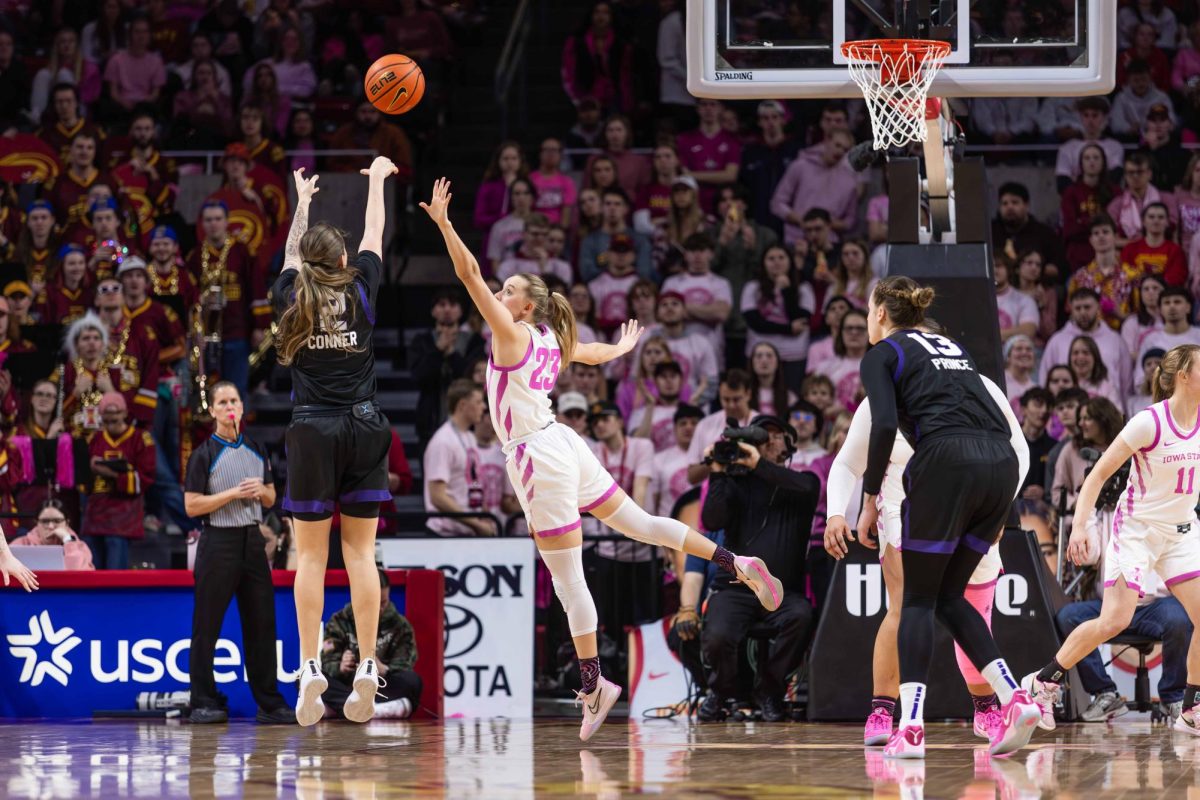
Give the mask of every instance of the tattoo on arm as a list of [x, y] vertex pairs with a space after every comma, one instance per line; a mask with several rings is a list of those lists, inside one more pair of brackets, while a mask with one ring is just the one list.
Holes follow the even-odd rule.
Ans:
[[308, 223], [308, 203], [299, 203], [295, 211], [285, 248], [285, 256], [284, 269], [292, 268], [299, 269], [302, 260], [299, 251], [299, 243], [307, 229]]

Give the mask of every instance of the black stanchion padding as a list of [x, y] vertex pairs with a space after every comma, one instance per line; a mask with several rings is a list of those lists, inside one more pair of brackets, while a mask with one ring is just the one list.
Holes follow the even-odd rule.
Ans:
[[[809, 660], [809, 719], [813, 721], [861, 721], [869, 714], [872, 691], [872, 657], [876, 631], [886, 611], [886, 592], [877, 552], [853, 544], [849, 556], [837, 564]], [[991, 626], [1002, 653], [1017, 677], [1041, 667], [1054, 653], [1060, 641], [1054, 623], [1050, 588], [1054, 581], [1040, 555], [1034, 533], [1009, 528], [1000, 546], [1005, 571], [997, 583]], [[970, 698], [956, 663], [951, 637], [939, 623], [935, 639], [935, 651], [924, 715], [927, 719], [968, 718], [972, 712]]]

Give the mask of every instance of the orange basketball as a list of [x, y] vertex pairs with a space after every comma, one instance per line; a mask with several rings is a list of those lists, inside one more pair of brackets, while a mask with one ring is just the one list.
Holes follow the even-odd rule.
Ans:
[[380, 57], [368, 70], [364, 79], [364, 87], [367, 99], [381, 112], [396, 115], [405, 113], [416, 107], [425, 92], [425, 81], [422, 70], [414, 60], [402, 54], [391, 54]]

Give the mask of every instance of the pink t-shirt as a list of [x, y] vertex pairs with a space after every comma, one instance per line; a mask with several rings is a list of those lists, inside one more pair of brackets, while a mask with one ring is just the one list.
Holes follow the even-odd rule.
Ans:
[[[469, 490], [472, 483], [472, 472], [478, 482], [479, 453], [474, 435], [470, 432], [459, 431], [448, 419], [432, 436], [423, 454], [424, 502], [426, 511], [433, 512], [438, 511], [432, 501], [429, 487], [433, 481], [445, 481], [449, 496], [464, 511], [469, 509]], [[447, 518], [430, 518], [427, 524], [431, 529], [447, 536], [474, 535], [474, 531], [466, 525]]]
[[[709, 137], [697, 129], [680, 134], [677, 138], [677, 147], [681, 164], [689, 171], [720, 171], [730, 164], [740, 163], [741, 144], [735, 136], [720, 128], [714, 136]], [[710, 209], [715, 192], [715, 187], [701, 184], [700, 198], [703, 209]]]
[[[674, 422], [673, 417], [678, 405], [655, 405], [653, 409], [651, 433], [650, 439], [657, 453], [673, 446], [675, 440], [673, 426]], [[634, 410], [628, 419], [627, 429], [631, 434], [641, 426], [647, 411], [645, 405]]]
[[[603, 442], [589, 442], [598, 460], [618, 485], [632, 498], [636, 478], [650, 477], [655, 448], [650, 440], [626, 436], [621, 450], [613, 453]], [[652, 549], [646, 545], [636, 545], [632, 541], [614, 542], [597, 543], [597, 552], [601, 557], [623, 561], [648, 561], [652, 556]], [[613, 534], [614, 530], [602, 525], [603, 534]]]
[[1200, 229], [1200, 198], [1195, 198], [1188, 191], [1180, 189], [1176, 194], [1176, 200], [1179, 218], [1180, 234], [1180, 246], [1186, 253], [1190, 246], [1192, 239]]
[[483, 509], [492, 512], [503, 524], [507, 521], [502, 509], [503, 496], [515, 494], [507, 473], [505, 454], [498, 443], [494, 441], [491, 445], [482, 448], [476, 443], [479, 461], [477, 475], [483, 491]]
[[166, 70], [161, 58], [156, 52], [148, 52], [139, 57], [135, 57], [127, 50], [119, 50], [110, 57], [104, 72], [104, 80], [115, 85], [127, 99], [137, 102], [149, 100], [155, 91], [163, 87], [166, 82]]
[[603, 329], [613, 329], [629, 319], [629, 312], [627, 299], [629, 290], [639, 278], [636, 272], [620, 277], [615, 277], [606, 271], [587, 284], [595, 304], [597, 325]]
[[[752, 330], [747, 330], [746, 354], [749, 355], [758, 343], [766, 342], [775, 346], [783, 361], [802, 361], [809, 355], [809, 327], [806, 323], [799, 334], [792, 335], [759, 333]], [[740, 309], [744, 312], [757, 309], [766, 321], [781, 324], [788, 324], [782, 293], [774, 290], [768, 299], [761, 296], [759, 282], [755, 280], [747, 283], [743, 288], [740, 300]], [[810, 312], [815, 312], [815, 300], [811, 285], [805, 281], [799, 287], [799, 305]]]
[[1036, 327], [1040, 319], [1040, 313], [1036, 303], [1032, 298], [1010, 286], [1003, 293], [997, 292], [996, 297], [999, 320], [999, 326], [1001, 330], [1010, 329], [1018, 325], [1028, 323]]
[[562, 173], [547, 176], [537, 170], [528, 175], [538, 192], [535, 209], [546, 216], [552, 224], [561, 224], [563, 208], [573, 208], [577, 201], [577, 188], [575, 182], [568, 176]]
[[672, 445], [656, 453], [652, 462], [651, 482], [648, 493], [651, 499], [657, 498], [656, 514], [660, 516], [670, 516], [675, 503], [691, 486], [687, 479], [688, 454], [677, 446]]
[[705, 335], [694, 333], [686, 333], [678, 337], [671, 337], [663, 333], [674, 360], [680, 365], [684, 380], [690, 390], [694, 391], [705, 377], [709, 378], [706, 394], [710, 399], [716, 392], [716, 381], [720, 370], [718, 364], [715, 351], [710, 340]]
[[808, 373], [822, 372], [821, 367], [822, 365], [835, 357], [833, 346], [834, 336], [828, 336], [811, 344], [808, 349], [806, 369]]
[[[661, 292], [675, 291], [683, 295], [687, 307], [718, 302], [728, 303], [732, 308], [732, 292], [730, 282], [726, 279], [710, 272], [702, 274], [681, 273], [670, 277], [663, 284]], [[720, 344], [723, 344], [723, 324], [694, 321], [688, 327], [720, 338]], [[718, 344], [714, 338], [714, 345]]]
[[861, 358], [835, 355], [833, 358], [823, 363], [818, 371], [831, 379], [835, 388], [835, 395], [839, 403], [849, 411], [853, 412], [858, 407], [858, 395], [861, 388], [860, 373]]
[[526, 257], [518, 250], [502, 260], [496, 270], [495, 277], [502, 282], [508, 278], [519, 273], [531, 273], [541, 275], [552, 275], [556, 276], [569, 286], [573, 280], [571, 265], [560, 259], [549, 258], [543, 267], [536, 259]]

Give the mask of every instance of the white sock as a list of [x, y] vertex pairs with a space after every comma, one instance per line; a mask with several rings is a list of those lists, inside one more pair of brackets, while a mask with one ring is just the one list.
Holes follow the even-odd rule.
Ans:
[[912, 682], [914, 683], [901, 683], [900, 690], [901, 720], [899, 725], [901, 729], [910, 725], [923, 726], [923, 707], [927, 690], [926, 684]]
[[1003, 658], [995, 660], [984, 667], [980, 673], [993, 689], [1002, 705], [1007, 704], [1011, 699], [1015, 691], [1020, 688]]

